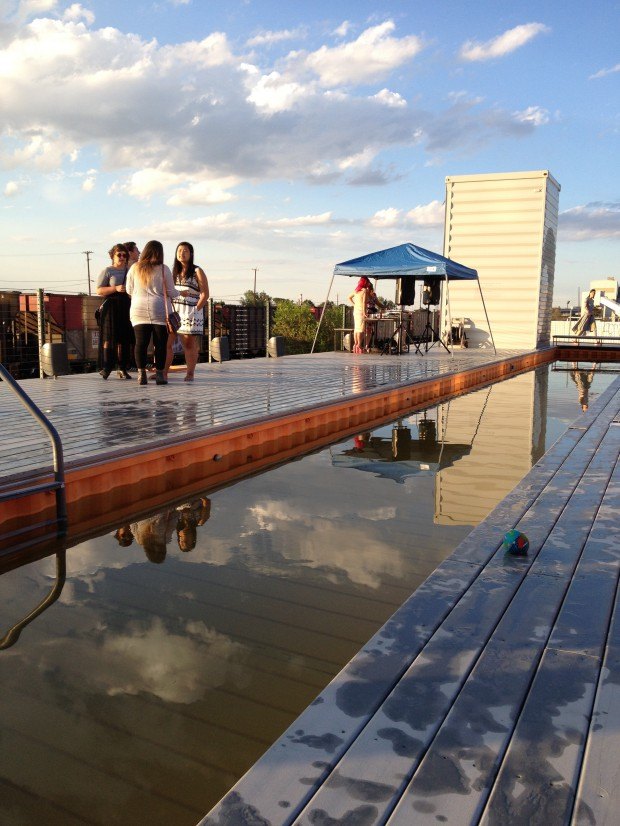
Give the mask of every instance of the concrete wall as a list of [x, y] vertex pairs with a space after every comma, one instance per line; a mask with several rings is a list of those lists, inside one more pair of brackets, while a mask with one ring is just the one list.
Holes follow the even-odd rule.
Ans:
[[[446, 216], [444, 238], [444, 255], [477, 270], [495, 344], [503, 348], [531, 349], [549, 343], [560, 186], [546, 170], [500, 174], [453, 176], [446, 177]], [[450, 311], [453, 318], [465, 318], [470, 347], [490, 347], [491, 340], [477, 282], [452, 282], [449, 286]], [[446, 290], [442, 312], [444, 330], [447, 323]]]

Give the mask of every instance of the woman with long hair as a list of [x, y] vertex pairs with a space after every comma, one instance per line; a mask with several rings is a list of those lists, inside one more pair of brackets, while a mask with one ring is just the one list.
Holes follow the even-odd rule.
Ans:
[[571, 328], [577, 337], [584, 337], [593, 327], [596, 335], [596, 324], [594, 312], [595, 308], [594, 300], [596, 295], [596, 289], [591, 289], [585, 298], [583, 304], [582, 313], [576, 324]]
[[[185, 355], [187, 369], [185, 379], [186, 383], [193, 381], [199, 350], [199, 339], [204, 335], [204, 307], [209, 297], [209, 287], [204, 271], [194, 263], [194, 247], [188, 242], [184, 241], [177, 245], [172, 272], [175, 286], [187, 290], [187, 294], [174, 299], [174, 306], [181, 318], [181, 326], [177, 332], [181, 339]], [[173, 358], [173, 347], [175, 334], [171, 333], [168, 339], [168, 345], [165, 372], [166, 377]]]
[[[132, 298], [130, 315], [136, 338], [135, 353], [136, 362], [139, 372], [139, 385], [147, 385], [146, 369], [147, 351], [152, 337], [154, 343], [156, 375], [156, 384], [168, 384], [164, 374], [168, 333], [167, 318], [171, 310], [171, 299], [183, 294], [175, 287], [170, 269], [163, 262], [163, 247], [160, 241], [152, 240], [145, 245], [137, 263], [132, 265], [127, 275], [127, 291]], [[164, 298], [164, 289], [167, 294]]]
[[100, 307], [99, 326], [100, 330], [99, 341], [99, 364], [101, 377], [106, 380], [117, 363], [119, 379], [131, 379], [128, 370], [134, 338], [130, 315], [131, 300], [126, 289], [126, 282], [128, 271], [128, 252], [125, 246], [119, 243], [114, 245], [108, 252], [112, 263], [100, 273], [97, 282], [97, 294], [105, 299]]

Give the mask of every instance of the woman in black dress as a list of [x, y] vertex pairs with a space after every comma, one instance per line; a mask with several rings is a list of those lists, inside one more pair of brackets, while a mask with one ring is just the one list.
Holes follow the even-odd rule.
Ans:
[[97, 283], [97, 294], [105, 298], [100, 309], [99, 325], [100, 329], [99, 344], [99, 360], [100, 374], [106, 381], [116, 363], [120, 379], [132, 379], [128, 372], [134, 341], [134, 334], [129, 315], [131, 300], [126, 291], [125, 285], [128, 267], [128, 252], [124, 244], [116, 244], [109, 251], [112, 264], [100, 273]]

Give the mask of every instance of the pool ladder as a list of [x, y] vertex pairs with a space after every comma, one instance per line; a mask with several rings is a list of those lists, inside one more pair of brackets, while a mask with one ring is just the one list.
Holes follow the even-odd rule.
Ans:
[[[54, 491], [56, 499], [56, 519], [46, 521], [33, 525], [29, 525], [2, 537], [4, 540], [13, 538], [17, 540], [25, 535], [55, 525], [57, 537], [63, 536], [67, 530], [67, 516], [64, 463], [62, 443], [58, 432], [47, 418], [4, 366], [0, 363], [0, 377], [5, 385], [13, 392], [28, 411], [36, 420], [46, 432], [51, 442], [53, 455], [53, 480], [37, 484], [12, 487], [4, 491], [0, 491], [0, 502], [47, 491]], [[31, 545], [33, 541], [27, 541], [20, 545], [11, 547], [12, 552]]]

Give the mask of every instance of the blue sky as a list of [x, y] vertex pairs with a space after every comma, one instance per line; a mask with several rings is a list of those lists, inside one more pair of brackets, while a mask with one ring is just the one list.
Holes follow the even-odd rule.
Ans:
[[[92, 250], [92, 276], [108, 263], [106, 249], [118, 240], [162, 240], [169, 261], [179, 240], [190, 240], [208, 276], [214, 297], [236, 298], [252, 286], [257, 267], [257, 288], [279, 297], [323, 299], [334, 263], [406, 240], [442, 252], [445, 176], [548, 169], [561, 186], [554, 303], [563, 305], [596, 278], [619, 277], [620, 4], [563, 2], [381, 2], [268, 2], [264, 0], [149, 0], [70, 3], [57, 0], [0, 0], [0, 189], [2, 257], [0, 288], [30, 288], [74, 292], [87, 289], [85, 250]], [[342, 297], [350, 285], [344, 280], [334, 288]]]

